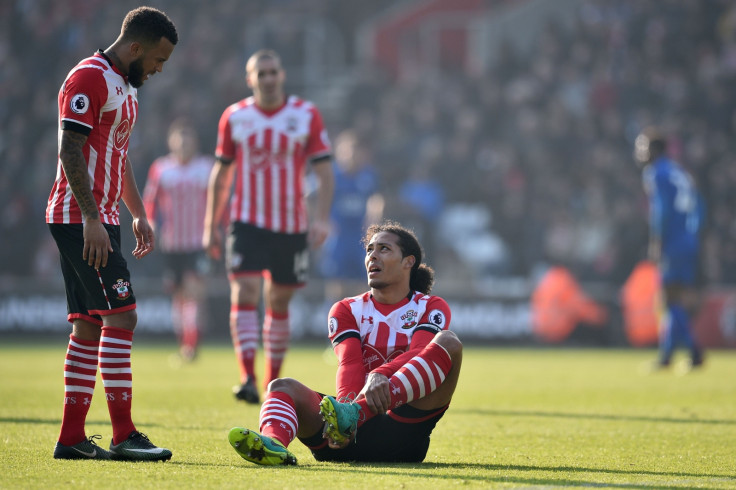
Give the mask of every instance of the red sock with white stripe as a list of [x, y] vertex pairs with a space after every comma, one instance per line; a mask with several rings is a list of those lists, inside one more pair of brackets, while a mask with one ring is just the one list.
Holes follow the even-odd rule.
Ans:
[[291, 443], [297, 434], [298, 426], [297, 416], [294, 401], [288, 394], [281, 392], [268, 392], [261, 407], [260, 416], [260, 431], [262, 435], [278, 440], [286, 447]]
[[279, 377], [281, 368], [290, 340], [290, 329], [288, 312], [280, 314], [267, 311], [264, 318], [263, 339], [264, 349], [266, 361], [264, 381], [263, 385], [265, 389], [271, 381]]
[[68, 349], [66, 354], [64, 372], [64, 389], [65, 387], [63, 414], [59, 441], [62, 445], [71, 446], [83, 441], [86, 437], [84, 426], [94, 392], [97, 371], [99, 342], [79, 339], [70, 334]]
[[241, 375], [241, 383], [245, 383], [248, 378], [255, 376], [254, 365], [255, 354], [258, 344], [258, 313], [255, 306], [237, 305], [232, 305], [230, 315], [230, 329], [233, 344], [238, 361]]
[[[441, 346], [435, 342], [431, 342], [421, 351], [404, 365], [389, 378], [391, 389], [390, 409], [394, 409], [399, 406], [424, 397], [437, 389], [445, 379], [452, 366], [451, 358], [448, 352]], [[376, 415], [368, 407], [364, 398], [357, 402], [361, 407], [365, 418], [361, 417], [359, 425]]]
[[181, 345], [193, 352], [197, 351], [199, 340], [199, 303], [193, 299], [186, 299], [181, 304]]
[[99, 354], [99, 364], [101, 376], [105, 390], [113, 431], [113, 443], [117, 445], [128, 437], [130, 433], [136, 430], [131, 418], [132, 396], [131, 350], [133, 335], [132, 331], [120, 328], [108, 326], [103, 326]]

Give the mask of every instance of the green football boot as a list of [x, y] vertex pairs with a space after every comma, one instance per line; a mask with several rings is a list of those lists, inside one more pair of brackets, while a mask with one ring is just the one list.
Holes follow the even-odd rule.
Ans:
[[337, 444], [343, 444], [351, 439], [357, 428], [357, 424], [360, 419], [362, 409], [358, 404], [353, 402], [343, 403], [337, 402], [335, 398], [331, 396], [325, 396], [320, 403], [320, 412], [325, 422], [325, 435]]
[[239, 427], [235, 427], [230, 430], [228, 438], [229, 442], [238, 454], [244, 459], [253, 463], [261, 465], [297, 465], [296, 457], [282, 444], [277, 440], [260, 434], [252, 430]]

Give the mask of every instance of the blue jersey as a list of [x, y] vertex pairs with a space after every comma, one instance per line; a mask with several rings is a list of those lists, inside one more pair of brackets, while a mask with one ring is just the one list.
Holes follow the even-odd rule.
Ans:
[[323, 247], [323, 253], [320, 266], [323, 276], [344, 278], [365, 279], [365, 272], [363, 258], [365, 252], [361, 243], [368, 199], [377, 191], [378, 183], [377, 172], [370, 166], [365, 166], [353, 173], [348, 173], [338, 165], [334, 165], [335, 182], [333, 203], [331, 209], [331, 219], [333, 230]]
[[337, 225], [339, 231], [355, 235], [362, 239], [362, 229], [365, 218], [367, 200], [377, 191], [378, 180], [375, 170], [369, 166], [365, 166], [354, 173], [349, 173], [335, 164], [334, 169], [335, 180], [334, 195], [331, 211], [331, 217], [333, 224]]
[[663, 275], [664, 281], [681, 279], [688, 283], [693, 280], [699, 246], [699, 236], [703, 215], [703, 204], [691, 176], [675, 162], [665, 157], [660, 157], [644, 169], [643, 176], [644, 187], [649, 199], [650, 213], [650, 233], [661, 240]]

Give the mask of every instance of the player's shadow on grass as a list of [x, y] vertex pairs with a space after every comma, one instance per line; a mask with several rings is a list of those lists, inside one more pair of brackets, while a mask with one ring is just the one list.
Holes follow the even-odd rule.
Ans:
[[455, 408], [452, 413], [462, 413], [474, 415], [491, 415], [498, 416], [527, 417], [565, 418], [584, 419], [611, 420], [632, 421], [674, 423], [679, 424], [702, 424], [725, 425], [736, 425], [736, 420], [722, 419], [701, 419], [694, 417], [689, 418], [677, 417], [663, 417], [632, 415], [624, 415], [602, 414], [531, 411], [505, 410], [485, 409], [471, 409]]
[[[421, 463], [417, 464], [405, 463], [339, 463], [341, 473], [352, 472], [365, 476], [371, 467], [383, 476], [394, 475], [398, 479], [409, 476], [413, 479], [426, 478], [434, 482], [441, 480], [508, 483], [535, 486], [598, 486], [639, 489], [683, 489], [680, 481], [671, 485], [650, 482], [638, 484], [632, 483], [605, 483], [580, 479], [545, 477], [526, 478], [508, 475], [510, 471], [526, 471], [560, 473], [602, 473], [606, 474], [641, 475], [682, 478], [704, 478], [736, 481], [736, 475], [719, 475], [679, 472], [664, 472], [578, 467], [551, 467], [543, 466], [470, 463]], [[336, 468], [329, 466], [296, 466], [292, 471], [326, 471], [333, 472]], [[462, 469], [467, 469], [468, 473], [463, 473]], [[706, 485], [699, 488], [708, 488]]]
[[[46, 425], [50, 425], [61, 426], [61, 418], [34, 418], [12, 417], [0, 417], [0, 423], [21, 424]], [[95, 420], [87, 419], [87, 425], [99, 424], [100, 425], [109, 425], [111, 420]], [[140, 426], [151, 427], [167, 427], [167, 425], [148, 422], [139, 422]]]

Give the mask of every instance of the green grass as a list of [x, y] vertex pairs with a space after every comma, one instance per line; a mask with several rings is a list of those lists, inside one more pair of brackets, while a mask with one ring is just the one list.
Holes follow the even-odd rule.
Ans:
[[[452, 406], [435, 430], [427, 458], [423, 464], [341, 464], [316, 462], [297, 440], [290, 447], [300, 461], [297, 467], [258, 467], [241, 460], [227, 443], [227, 431], [234, 426], [258, 427], [258, 408], [235, 402], [230, 391], [237, 375], [233, 353], [229, 346], [207, 346], [195, 364], [176, 367], [168, 362], [174, 346], [149, 345], [144, 339], [134, 346], [133, 362], [135, 386], [134, 419], [139, 429], [148, 434], [154, 443], [173, 449], [173, 460], [165, 463], [134, 463], [55, 460], [51, 457], [61, 421], [63, 344], [52, 346], [3, 342], [0, 351], [0, 488], [47, 488], [65, 486], [100, 488], [318, 488], [395, 488], [591, 486], [609, 488], [736, 488], [736, 356], [731, 352], [711, 352], [704, 370], [679, 377], [671, 372], [641, 375], [638, 366], [654, 357], [654, 352], [637, 350], [501, 349], [466, 347], [461, 378]], [[284, 372], [321, 391], [334, 392], [334, 356], [326, 355], [322, 347], [294, 347], [288, 357]], [[86, 426], [88, 434], [103, 434], [105, 448], [112, 436], [100, 379]]]

